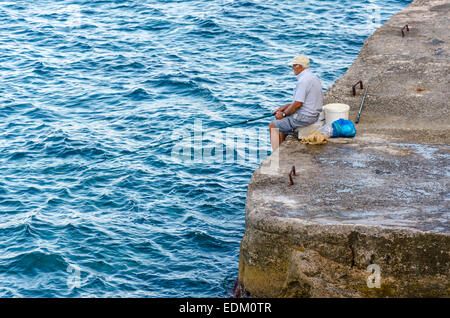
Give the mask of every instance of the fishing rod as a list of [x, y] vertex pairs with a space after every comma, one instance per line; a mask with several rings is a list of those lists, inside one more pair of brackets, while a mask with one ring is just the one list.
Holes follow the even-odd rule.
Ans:
[[372, 75], [370, 75], [370, 76], [367, 83], [362, 100], [360, 106], [358, 114], [355, 120], [355, 124], [358, 124], [360, 117], [362, 109], [364, 103], [368, 88], [369, 88], [370, 82]]
[[[221, 126], [223, 127], [215, 128], [211, 129], [204, 132], [201, 134], [206, 134], [210, 133], [214, 131], [220, 130], [240, 125], [247, 124], [251, 122], [263, 119], [274, 115], [274, 113], [270, 113], [259, 117], [250, 119], [240, 122], [232, 124]], [[181, 136], [181, 137], [164, 142], [159, 142], [152, 144], [146, 146], [138, 149], [135, 152], [146, 149], [153, 148], [178, 142], [186, 138], [185, 136]], [[129, 153], [125, 153], [127, 154], [122, 154], [114, 157], [108, 158], [104, 158], [102, 159], [87, 165], [85, 166], [87, 167], [101, 163], [106, 161], [110, 159], [115, 159], [131, 154]], [[193, 137], [189, 137], [187, 138], [191, 138]]]

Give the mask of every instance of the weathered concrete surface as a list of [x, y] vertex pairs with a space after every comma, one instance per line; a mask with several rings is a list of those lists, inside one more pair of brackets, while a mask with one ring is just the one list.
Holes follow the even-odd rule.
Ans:
[[[370, 76], [372, 76], [358, 130], [359, 133], [382, 133], [396, 140], [407, 142], [427, 142], [448, 144], [450, 136], [448, 132], [450, 125], [449, 107], [450, 61], [450, 0], [416, 0], [408, 7], [390, 19], [365, 42], [358, 57], [344, 75], [326, 92], [324, 104], [337, 101], [351, 105], [351, 119], [355, 118], [360, 105], [363, 90], [357, 90], [357, 97], [352, 97], [351, 86], [361, 79], [366, 85]], [[405, 37], [401, 37], [401, 27], [409, 25], [410, 31], [405, 33]]]
[[[449, 257], [450, 251], [449, 202], [450, 120], [448, 113], [450, 94], [448, 88], [450, 81], [449, 45], [450, 41], [449, 22], [450, 1], [416, 0], [407, 8], [396, 15], [372, 35], [365, 43], [358, 58], [345, 74], [326, 92], [325, 102], [342, 102], [351, 105], [351, 119], [355, 118], [361, 100], [362, 90], [356, 98], [351, 95], [351, 86], [360, 79], [366, 83], [370, 73], [372, 78], [360, 122], [357, 126], [357, 137], [350, 139], [335, 139], [322, 146], [307, 146], [293, 139], [287, 141], [254, 172], [248, 188], [246, 207], [246, 228], [240, 251], [239, 281], [243, 290], [257, 297], [450, 297], [450, 274]], [[370, 274], [366, 268], [372, 263], [380, 266], [381, 288], [369, 288], [366, 281]], [[288, 173], [294, 164], [297, 171], [293, 186], [288, 186]], [[400, 30], [407, 23], [411, 31], [402, 39]]]

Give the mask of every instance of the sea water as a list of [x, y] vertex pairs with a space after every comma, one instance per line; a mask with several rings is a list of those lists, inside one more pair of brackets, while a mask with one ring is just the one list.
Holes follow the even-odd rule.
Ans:
[[252, 173], [270, 152], [267, 128], [270, 118], [235, 127], [211, 136], [215, 151], [205, 152], [203, 143], [180, 146], [175, 143], [155, 147], [151, 146], [200, 131], [220, 127], [263, 115], [290, 101], [295, 78], [288, 64], [294, 55], [305, 54], [311, 58], [311, 70], [319, 76], [325, 89], [344, 73], [356, 57], [365, 39], [379, 26], [411, 2], [406, 0], [340, 1], [299, 0], [271, 1], [222, 0], [218, 1], [72, 1], [39, 0], [35, 1], [0, 1], [0, 297], [228, 297], [238, 273], [239, 244], [244, 233], [246, 188]]

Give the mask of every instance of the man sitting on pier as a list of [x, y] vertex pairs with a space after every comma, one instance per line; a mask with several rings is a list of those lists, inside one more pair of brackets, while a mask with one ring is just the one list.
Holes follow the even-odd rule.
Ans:
[[292, 103], [279, 107], [274, 113], [276, 119], [271, 122], [269, 126], [272, 149], [274, 152], [284, 140], [289, 133], [293, 133], [297, 127], [302, 127], [307, 126], [317, 121], [319, 115], [322, 110], [323, 102], [323, 96], [321, 83], [318, 77], [311, 72], [309, 68], [310, 64], [308, 56], [300, 55], [294, 58], [291, 63], [294, 73], [297, 77], [297, 83], [294, 90]]

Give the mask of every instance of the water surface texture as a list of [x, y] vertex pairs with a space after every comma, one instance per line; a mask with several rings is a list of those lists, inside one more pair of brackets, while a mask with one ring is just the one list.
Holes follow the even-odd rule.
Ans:
[[[287, 63], [297, 54], [304, 53], [311, 57], [311, 69], [320, 76], [325, 89], [344, 73], [356, 57], [365, 39], [382, 23], [411, 2], [402, 0], [375, 1], [240, 1], [70, 1], [0, 1], [0, 297], [228, 297], [238, 272], [239, 245], [244, 232], [246, 187], [252, 172], [267, 155], [268, 139], [257, 147], [266, 153], [255, 160], [215, 162], [186, 162], [173, 159], [171, 145], [154, 149], [147, 145], [171, 139], [173, 132], [189, 132], [197, 118], [204, 127], [212, 128], [260, 116], [290, 101], [295, 78]], [[267, 129], [269, 118], [244, 127]], [[103, 157], [109, 160], [94, 164]]]

